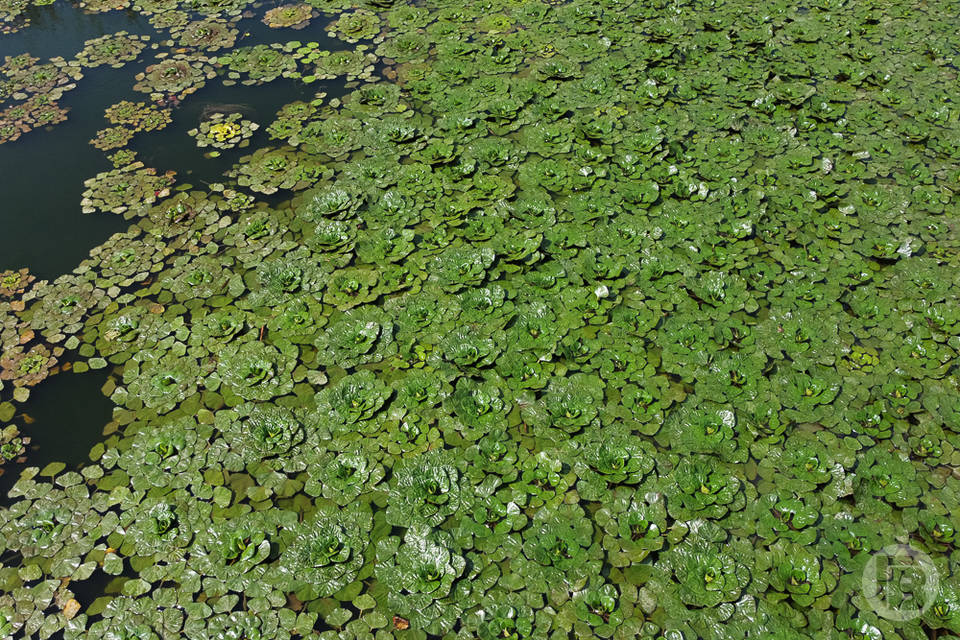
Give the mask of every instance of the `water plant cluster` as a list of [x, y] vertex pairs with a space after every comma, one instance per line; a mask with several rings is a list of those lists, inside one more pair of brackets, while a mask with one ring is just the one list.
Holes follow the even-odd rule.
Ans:
[[29, 25], [30, 20], [26, 13], [27, 9], [32, 5], [37, 6], [50, 5], [55, 0], [0, 0], [0, 34], [14, 33]]
[[244, 147], [249, 144], [249, 139], [259, 127], [257, 123], [243, 119], [241, 113], [236, 112], [231, 114], [215, 113], [201, 123], [199, 127], [189, 131], [188, 135], [195, 138], [197, 146], [202, 148], [208, 146], [220, 149], [227, 149], [239, 146]]
[[67, 110], [59, 105], [58, 100], [66, 92], [76, 88], [76, 83], [83, 75], [79, 67], [57, 56], [45, 62], [27, 53], [14, 56], [5, 56], [0, 69], [0, 144], [16, 140], [22, 135], [36, 128], [53, 125], [65, 120]]
[[[61, 57], [54, 57], [45, 62], [25, 52], [15, 56], [4, 56], [4, 61], [0, 68], [0, 144], [17, 140], [22, 135], [36, 128], [52, 126], [66, 120], [67, 109], [58, 104], [63, 94], [74, 89], [83, 77], [83, 69], [107, 65], [118, 69], [136, 58], [148, 47], [149, 37], [133, 35], [121, 31], [89, 40], [73, 59], [67, 60]], [[126, 140], [112, 146], [122, 146]], [[116, 131], [111, 138], [116, 141]], [[108, 142], [106, 148], [112, 148]], [[34, 4], [51, 4], [38, 2]]]
[[302, 29], [309, 25], [311, 18], [315, 15], [315, 11], [311, 5], [304, 3], [292, 4], [282, 5], [269, 10], [264, 14], [263, 23], [272, 28], [283, 28]]
[[[77, 372], [107, 368], [113, 420], [81, 469], [56, 463], [23, 471], [0, 515], [0, 631], [44, 638], [388, 638], [925, 638], [960, 637], [960, 397], [956, 367], [960, 346], [958, 46], [951, 3], [823, 0], [797, 4], [708, 0], [568, 2], [427, 0], [417, 4], [313, 0], [314, 21], [353, 49], [335, 53], [301, 41], [167, 54], [138, 77], [136, 91], [185, 97], [206, 81], [260, 84], [284, 77], [310, 84], [349, 78], [345, 96], [288, 103], [221, 181], [201, 190], [134, 163], [90, 180], [83, 209], [120, 212], [135, 224], [97, 248], [71, 274], [35, 283], [22, 271], [1, 274], [4, 389], [26, 389], [61, 359]], [[937, 588], [925, 593], [927, 566], [907, 566], [872, 595], [862, 586], [865, 566], [891, 544], [908, 544], [932, 559]], [[134, 0], [130, 6], [171, 23], [196, 19], [177, 1]], [[250, 4], [192, 2], [189, 10], [229, 20]], [[928, 604], [914, 616], [885, 616], [876, 599], [895, 607]], [[0, 404], [0, 420], [11, 421], [17, 397]], [[2, 449], [23, 453], [11, 430]], [[104, 584], [86, 598], [82, 584]]]
[[[155, 104], [144, 102], [132, 102], [125, 99], [105, 109], [105, 118], [113, 125], [97, 132], [95, 138], [90, 140], [90, 144], [103, 151], [126, 147], [137, 132], [161, 130], [167, 126], [172, 121], [170, 108], [163, 108]], [[120, 163], [124, 166], [130, 163]]]

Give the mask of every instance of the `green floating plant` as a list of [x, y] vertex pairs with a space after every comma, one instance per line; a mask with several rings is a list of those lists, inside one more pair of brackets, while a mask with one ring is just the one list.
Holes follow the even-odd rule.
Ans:
[[89, 40], [84, 43], [84, 47], [76, 56], [77, 61], [84, 67], [97, 67], [105, 64], [115, 68], [121, 67], [128, 62], [135, 60], [146, 47], [150, 36], [128, 34], [127, 32], [121, 31], [114, 34], [110, 34]]
[[382, 540], [377, 546], [377, 579], [382, 583], [392, 585], [388, 594], [389, 606], [419, 628], [443, 632], [454, 624], [458, 607], [453, 587], [466, 568], [466, 560], [450, 547], [449, 533], [413, 526], [402, 539], [393, 537]]
[[300, 524], [294, 529], [295, 535], [281, 555], [276, 575], [270, 579], [278, 582], [285, 590], [294, 591], [306, 600], [331, 596], [355, 580], [365, 561], [364, 553], [372, 525], [370, 510], [325, 508], [315, 512], [310, 521]]
[[300, 3], [302, 4], [289, 4], [276, 7], [267, 11], [264, 15], [263, 23], [272, 28], [283, 28], [302, 29], [306, 27], [309, 23], [314, 14], [313, 8], [308, 4]]
[[[0, 454], [13, 481], [0, 520], [0, 632], [11, 637], [240, 639], [505, 638], [529, 639], [944, 638], [959, 634], [957, 591], [960, 435], [960, 248], [954, 219], [960, 185], [954, 12], [947, 3], [821, 1], [800, 6], [741, 2], [398, 2], [330, 0], [262, 7], [245, 0], [91, 0], [81, 10], [126, 12], [158, 37], [109, 32], [84, 42], [71, 60], [11, 52], [0, 63], [0, 142], [64, 120], [66, 93], [80, 84], [84, 66], [125, 65], [153, 52], [132, 83], [149, 101], [110, 104], [94, 141], [115, 165], [84, 184], [82, 211], [114, 211], [137, 223], [100, 244], [70, 272], [39, 282], [14, 265], [0, 275]], [[145, 168], [126, 146], [133, 134], [167, 127], [180, 100], [220, 83], [294, 91], [258, 135], [244, 105], [211, 105], [190, 135], [218, 151], [247, 144], [220, 181], [175, 186], [173, 174]], [[86, 463], [33, 465], [46, 446], [30, 421], [47, 376], [95, 369], [113, 410]], [[43, 29], [44, 1], [0, 0], [0, 31]], [[340, 48], [323, 41], [260, 42], [262, 35], [320, 20]]]
[[118, 213], [126, 213], [132, 205], [142, 203], [149, 204], [155, 202], [158, 197], [169, 194], [169, 188], [174, 182], [174, 171], [161, 175], [157, 175], [157, 169], [145, 168], [141, 162], [135, 162], [124, 167], [101, 173], [85, 182], [86, 189], [83, 193], [81, 206], [84, 213], [92, 213], [99, 211]]
[[215, 113], [208, 119], [203, 121], [198, 128], [189, 130], [187, 133], [196, 140], [197, 146], [203, 148], [208, 146], [218, 149], [228, 149], [236, 147], [246, 147], [249, 143], [249, 139], [260, 126], [252, 121], [242, 119], [242, 114], [238, 113], [225, 114], [221, 113]]

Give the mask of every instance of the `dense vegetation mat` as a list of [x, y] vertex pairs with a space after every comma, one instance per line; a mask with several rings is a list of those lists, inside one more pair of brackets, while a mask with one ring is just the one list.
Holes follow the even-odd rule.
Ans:
[[[3, 379], [19, 401], [60, 362], [115, 371], [105, 389], [117, 407], [105, 438], [78, 472], [57, 464], [24, 472], [0, 518], [0, 628], [4, 633], [91, 639], [422, 638], [951, 638], [959, 634], [960, 406], [956, 365], [960, 340], [960, 134], [956, 2], [822, 0], [808, 3], [504, 0], [356, 6], [319, 0], [266, 10], [238, 1], [119, 0], [84, 4], [91, 11], [130, 7], [172, 34], [172, 46], [137, 76], [137, 90], [171, 105], [207, 83], [352, 82], [345, 97], [290, 103], [270, 123], [222, 113], [196, 129], [197, 142], [250, 143], [226, 180], [207, 189], [176, 188], [173, 174], [145, 167], [123, 148], [134, 132], [164, 126], [170, 109], [127, 101], [107, 111], [113, 123], [94, 143], [115, 152], [116, 169], [90, 179], [83, 209], [124, 213], [136, 226], [99, 247], [78, 269], [53, 282], [32, 282], [26, 270], [3, 273]], [[2, 135], [17, 138], [38, 119], [64, 117], [43, 95], [73, 87], [82, 63], [8, 59], [0, 89], [25, 104]], [[239, 17], [250, 8], [271, 27], [322, 28], [349, 45], [332, 53], [306, 41], [234, 47]], [[83, 59], [110, 62], [146, 51], [140, 37], [93, 41]], [[6, 431], [5, 454], [22, 456], [24, 442]], [[29, 3], [4, 1], [10, 26]], [[264, 195], [298, 192], [291, 203], [266, 205]], [[7, 422], [16, 405], [0, 405]]]

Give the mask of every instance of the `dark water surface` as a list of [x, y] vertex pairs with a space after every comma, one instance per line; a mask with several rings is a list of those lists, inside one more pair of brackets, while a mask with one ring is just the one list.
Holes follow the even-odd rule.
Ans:
[[[65, 93], [59, 103], [69, 109], [67, 121], [43, 130], [33, 130], [12, 143], [0, 144], [0, 270], [27, 267], [39, 278], [52, 279], [73, 269], [91, 249], [131, 224], [121, 216], [104, 213], [84, 215], [80, 209], [84, 181], [112, 168], [106, 154], [88, 143], [99, 130], [109, 126], [103, 110], [121, 100], [144, 101], [149, 95], [133, 91], [134, 76], [154, 61], [155, 51], [147, 47], [138, 59], [117, 70], [106, 65], [86, 70], [76, 89]], [[282, 105], [301, 99], [311, 100], [316, 92], [327, 91], [329, 99], [345, 92], [341, 81], [318, 82], [308, 86], [285, 78], [260, 86], [223, 86], [219, 79], [213, 79], [174, 110], [172, 123], [160, 132], [138, 133], [127, 147], [139, 153], [137, 159], [161, 172], [176, 170], [178, 184], [189, 183], [198, 188], [223, 179], [222, 173], [248, 151], [241, 149], [225, 150], [220, 158], [206, 159], [186, 132], [197, 126], [204, 111], [217, 104], [244, 104], [246, 117], [262, 126], [253, 139], [252, 149], [267, 142], [266, 129]], [[42, 59], [59, 56], [70, 60], [82, 49], [86, 40], [121, 31], [161, 38], [144, 17], [134, 12], [111, 12], [89, 15], [67, 3], [30, 8], [31, 25], [15, 34], [0, 35], [0, 58], [27, 52]], [[328, 38], [319, 19], [303, 30], [271, 29], [256, 19], [240, 20], [237, 47], [292, 40], [320, 42], [320, 48], [343, 49], [345, 44]]]
[[[309, 88], [302, 83], [288, 79], [280, 79], [255, 88], [240, 85], [224, 86], [216, 79], [189, 97], [173, 112], [173, 122], [163, 130], [135, 136], [127, 147], [138, 153], [137, 159], [162, 171], [173, 169], [177, 171], [177, 184], [188, 183], [203, 191], [207, 184], [225, 180], [223, 173], [228, 170], [242, 157], [263, 146], [270, 146], [269, 135], [265, 130], [282, 106], [296, 100], [311, 100], [320, 88], [318, 83]], [[250, 139], [250, 147], [220, 150], [220, 157], [204, 158], [211, 148], [197, 148], [186, 132], [193, 128], [217, 105], [225, 105], [227, 110], [240, 109], [245, 118], [261, 125]]]
[[156, 32], [145, 16], [133, 11], [113, 11], [97, 14], [88, 14], [66, 2], [55, 2], [50, 5], [29, 7], [25, 13], [30, 19], [29, 26], [14, 33], [0, 36], [0, 55], [14, 55], [29, 51], [33, 56], [42, 58], [59, 57], [69, 59], [82, 49], [86, 40], [123, 31], [134, 34], [155, 36]]
[[[39, 278], [52, 279], [70, 271], [111, 234], [126, 230], [132, 222], [119, 215], [104, 213], [85, 215], [80, 210], [84, 181], [112, 168], [106, 154], [88, 143], [99, 130], [109, 126], [103, 110], [121, 100], [144, 101], [150, 96], [132, 90], [136, 74], [155, 61], [155, 50], [146, 48], [138, 59], [117, 70], [106, 65], [86, 70], [76, 89], [64, 93], [59, 104], [69, 109], [67, 122], [26, 133], [17, 141], [0, 145], [0, 270], [27, 267]], [[317, 92], [327, 92], [328, 99], [346, 93], [342, 81], [317, 82], [309, 86], [283, 78], [261, 86], [224, 86], [218, 77], [184, 100], [173, 112], [171, 124], [161, 131], [137, 133], [127, 147], [139, 153], [136, 159], [161, 172], [176, 170], [178, 185], [189, 184], [202, 191], [207, 184], [225, 180], [223, 173], [252, 149], [270, 144], [265, 130], [282, 106], [292, 101], [312, 99]], [[111, 419], [112, 403], [99, 391], [108, 374], [92, 371], [84, 374], [62, 373], [44, 381], [19, 408], [15, 422], [31, 441], [25, 465], [7, 464], [0, 478], [0, 495], [5, 496], [23, 466], [43, 466], [57, 460], [74, 467], [87, 460], [88, 450], [102, 438], [103, 427]], [[73, 58], [89, 39], [122, 31], [164, 39], [140, 13], [111, 11], [103, 14], [86, 14], [67, 2], [29, 9], [31, 25], [17, 33], [0, 35], [0, 59], [26, 52], [45, 60], [52, 57]], [[204, 158], [209, 149], [199, 149], [187, 133], [218, 105], [240, 105], [245, 117], [260, 124], [248, 149], [223, 150], [219, 158]], [[327, 38], [321, 19], [300, 31], [271, 29], [256, 19], [243, 19], [237, 23], [240, 33], [236, 47], [293, 40], [320, 42], [320, 48], [343, 49], [344, 43]], [[289, 195], [259, 197], [274, 204]], [[33, 422], [25, 425], [24, 414]]]
[[100, 391], [108, 377], [107, 371], [91, 371], [81, 374], [64, 372], [49, 378], [32, 390], [29, 401], [17, 405], [17, 413], [12, 422], [18, 425], [22, 435], [29, 437], [32, 443], [27, 446], [26, 462], [22, 464], [6, 463], [0, 476], [0, 505], [7, 503], [6, 495], [19, 476], [21, 469], [27, 466], [43, 467], [52, 462], [63, 462], [71, 469], [87, 461], [90, 449], [101, 440], [104, 427], [111, 419], [114, 404]]

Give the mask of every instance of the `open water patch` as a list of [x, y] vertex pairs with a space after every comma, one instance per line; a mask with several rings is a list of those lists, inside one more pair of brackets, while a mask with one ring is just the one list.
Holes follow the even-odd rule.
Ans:
[[0, 505], [7, 504], [7, 493], [25, 466], [34, 466], [42, 468], [51, 463], [62, 462], [71, 470], [89, 461], [88, 455], [92, 447], [103, 439], [105, 426], [110, 422], [114, 405], [101, 390], [108, 377], [106, 372], [92, 370], [78, 375], [68, 371], [52, 376], [33, 389], [27, 402], [17, 405], [17, 412], [10, 422], [17, 425], [21, 433], [31, 439], [21, 462], [6, 463], [0, 476]]

